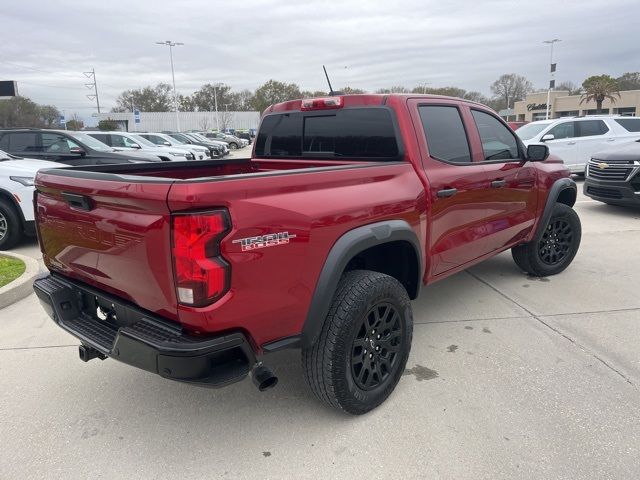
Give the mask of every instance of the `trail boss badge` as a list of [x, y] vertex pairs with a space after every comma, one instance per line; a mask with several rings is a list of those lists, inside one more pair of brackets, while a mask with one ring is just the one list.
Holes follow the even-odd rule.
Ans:
[[290, 234], [287, 232], [280, 232], [278, 233], [273, 233], [260, 236], [250, 237], [234, 240], [231, 243], [241, 243], [242, 251], [247, 251], [262, 248], [281, 245], [290, 243], [290, 239], [296, 238], [296, 234]]

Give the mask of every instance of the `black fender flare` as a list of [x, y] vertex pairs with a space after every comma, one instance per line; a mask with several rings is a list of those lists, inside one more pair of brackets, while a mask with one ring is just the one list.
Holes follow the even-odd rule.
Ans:
[[562, 178], [555, 181], [552, 186], [547, 197], [544, 209], [539, 223], [537, 227], [536, 232], [533, 238], [534, 241], [539, 241], [543, 234], [544, 230], [550, 219], [555, 205], [556, 204], [561, 193], [566, 190], [570, 190], [572, 194], [572, 201], [568, 204], [571, 208], [575, 203], [577, 196], [577, 187], [575, 181], [569, 178]]
[[418, 274], [416, 281], [417, 289], [415, 297], [422, 283], [421, 275], [423, 262], [419, 240], [410, 225], [405, 220], [388, 220], [359, 227], [344, 233], [335, 243], [329, 252], [316, 284], [315, 289], [301, 333], [301, 347], [310, 347], [319, 336], [339, 281], [346, 266], [355, 255], [371, 247], [395, 241], [405, 241], [410, 243], [414, 249], [419, 263]]

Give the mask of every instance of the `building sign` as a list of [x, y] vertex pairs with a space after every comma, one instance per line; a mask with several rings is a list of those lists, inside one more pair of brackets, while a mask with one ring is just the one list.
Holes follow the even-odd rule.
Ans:
[[14, 81], [0, 81], [0, 97], [14, 97], [18, 95], [17, 90], [17, 83]]
[[140, 124], [141, 122], [140, 115], [140, 111], [136, 109], [135, 111], [134, 109], [134, 120], [135, 124]]
[[541, 110], [545, 110], [545, 112], [547, 108], [547, 104], [546, 103], [542, 104], [543, 103], [539, 104], [531, 103], [532, 104], [527, 104], [527, 109], [528, 111]]

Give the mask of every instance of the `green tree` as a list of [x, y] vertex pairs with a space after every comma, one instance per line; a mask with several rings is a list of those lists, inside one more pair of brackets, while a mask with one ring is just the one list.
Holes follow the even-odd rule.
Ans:
[[25, 97], [17, 96], [12, 98], [0, 101], [0, 127], [4, 128], [21, 127], [49, 127], [58, 126], [59, 122], [60, 113], [58, 109], [52, 106], [44, 105], [40, 105]]
[[363, 90], [358, 88], [354, 88], [347, 86], [344, 87], [339, 89], [339, 91], [345, 94], [363, 94], [366, 92]]
[[292, 83], [288, 84], [274, 80], [269, 80], [255, 91], [252, 101], [252, 105], [254, 109], [260, 112], [264, 111], [269, 106], [273, 104], [296, 99], [301, 98], [301, 92], [298, 86]]
[[69, 120], [66, 123], [66, 129], [74, 131], [81, 130], [84, 128], [84, 123], [76, 118]]
[[600, 113], [602, 109], [602, 104], [605, 99], [611, 100], [611, 103], [615, 103], [615, 96], [620, 97], [619, 89], [616, 80], [609, 75], [604, 74], [588, 77], [582, 84], [584, 91], [581, 98], [580, 104], [584, 103], [595, 102], [597, 113]]
[[640, 72], [629, 72], [625, 73], [616, 79], [619, 91], [634, 90], [640, 90]]
[[509, 74], [504, 74], [491, 84], [490, 88], [493, 94], [495, 99], [500, 101], [496, 105], [499, 109], [508, 108], [513, 105], [515, 101], [523, 100], [527, 94], [533, 91], [533, 84], [523, 76], [513, 73]]
[[383, 88], [379, 89], [374, 93], [381, 94], [404, 93], [410, 93], [410, 92], [406, 87], [397, 85], [398, 86], [394, 86], [387, 88]]
[[229, 110], [238, 111], [248, 111], [252, 110], [252, 104], [254, 93], [247, 89], [245, 89], [238, 92], [234, 92], [230, 94], [230, 103]]
[[118, 130], [118, 123], [114, 120], [109, 118], [105, 120], [100, 120], [98, 123], [98, 129], [102, 131], [113, 131]]
[[134, 106], [140, 111], [151, 112], [165, 112], [173, 110], [173, 95], [171, 85], [164, 83], [160, 83], [154, 87], [148, 86], [141, 89], [127, 90], [121, 93], [117, 98], [116, 105], [111, 112], [130, 112]]

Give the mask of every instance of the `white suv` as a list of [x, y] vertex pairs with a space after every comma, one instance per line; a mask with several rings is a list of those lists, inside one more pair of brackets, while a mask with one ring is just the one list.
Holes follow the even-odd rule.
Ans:
[[117, 151], [123, 151], [140, 150], [146, 153], [156, 155], [163, 161], [176, 161], [195, 160], [194, 154], [187, 150], [155, 145], [146, 139], [138, 135], [126, 132], [112, 131], [114, 132], [96, 131], [88, 131], [87, 134], [113, 148]]
[[24, 234], [35, 235], [34, 209], [33, 209], [34, 179], [37, 171], [42, 168], [55, 168], [68, 166], [59, 163], [42, 160], [30, 159], [13, 156], [0, 150], [0, 250], [8, 250], [18, 243]]
[[640, 118], [624, 116], [604, 116], [567, 117], [558, 119], [537, 121], [525, 125], [517, 129], [516, 133], [526, 146], [533, 143], [545, 143], [549, 148], [551, 154], [560, 158], [573, 173], [583, 174], [587, 163], [594, 153], [616, 146], [640, 139]]

